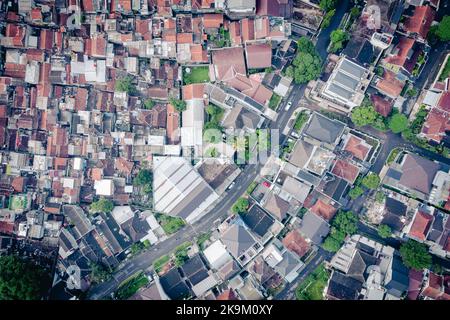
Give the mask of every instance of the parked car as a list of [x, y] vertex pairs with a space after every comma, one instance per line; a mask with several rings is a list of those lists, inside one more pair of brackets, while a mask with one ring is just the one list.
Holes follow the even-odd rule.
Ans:
[[292, 104], [292, 103], [293, 102], [289, 101], [286, 106], [285, 109], [285, 111], [287, 111], [291, 108]]

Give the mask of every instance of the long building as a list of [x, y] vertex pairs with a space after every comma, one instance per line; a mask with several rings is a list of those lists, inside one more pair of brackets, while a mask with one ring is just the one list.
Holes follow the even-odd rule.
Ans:
[[191, 165], [188, 161], [180, 157], [154, 157], [154, 179], [153, 183], [154, 197], [154, 207], [155, 211], [182, 218], [188, 223], [192, 223], [198, 220], [206, 213], [206, 209], [220, 196], [213, 190]]

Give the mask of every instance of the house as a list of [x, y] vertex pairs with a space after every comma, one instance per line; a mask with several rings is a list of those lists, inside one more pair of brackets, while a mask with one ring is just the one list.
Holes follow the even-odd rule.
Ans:
[[391, 98], [395, 99], [399, 97], [402, 91], [405, 84], [405, 80], [401, 80], [401, 74], [396, 74], [395, 72], [385, 69], [381, 78], [375, 80], [375, 86], [382, 94], [386, 95]]
[[250, 15], [254, 15], [256, 11], [256, 0], [227, 0], [226, 3], [225, 7], [227, 15], [228, 15], [235, 18], [240, 17], [245, 17]]
[[203, 254], [212, 269], [218, 270], [223, 266], [232, 260], [232, 258], [226, 249], [225, 245], [219, 240], [217, 240], [214, 242], [203, 251]]
[[336, 159], [338, 160], [335, 160], [334, 165], [331, 171], [334, 175], [342, 178], [351, 184], [355, 182], [357, 177], [359, 176], [360, 170], [357, 166], [348, 161], [340, 159]]
[[286, 19], [292, 18], [293, 6], [294, 1], [288, 0], [277, 0], [273, 1], [269, 0], [256, 0], [256, 16], [266, 16], [283, 17]]
[[305, 127], [303, 134], [306, 136], [314, 139], [325, 146], [334, 149], [335, 145], [337, 145], [341, 137], [345, 127], [345, 125], [339, 121], [330, 119], [318, 113], [313, 113], [308, 123]]
[[423, 200], [428, 200], [428, 199], [433, 188], [433, 182], [436, 175], [442, 166], [440, 164], [416, 155], [408, 153], [409, 154], [404, 155], [400, 163], [395, 163], [390, 166], [384, 179], [383, 178], [383, 183], [410, 195], [414, 195], [416, 197]]
[[391, 247], [383, 245], [360, 235], [353, 235], [333, 257], [330, 264], [333, 269], [331, 277], [329, 281], [326, 295], [328, 299], [335, 300], [398, 300], [407, 292], [409, 285], [409, 271], [402, 263], [399, 254]]
[[153, 162], [154, 166], [153, 170], [154, 176], [153, 182], [154, 198], [154, 207], [156, 211], [183, 218], [189, 223], [196, 221], [206, 214], [208, 207], [214, 203], [219, 197], [215, 191], [211, 188], [191, 165], [184, 158], [178, 157], [158, 157], [153, 157]]
[[414, 7], [414, 13], [410, 16], [405, 18], [404, 22], [399, 25], [400, 29], [402, 30], [409, 36], [417, 37], [420, 41], [426, 41], [428, 33], [435, 18], [436, 12], [431, 6], [427, 5], [420, 6]]
[[322, 218], [320, 216], [308, 211], [302, 218], [300, 226], [298, 230], [306, 239], [308, 239], [315, 244], [322, 244], [323, 240], [328, 234], [330, 230], [330, 225]]
[[290, 208], [290, 204], [288, 202], [272, 192], [270, 192], [263, 206], [267, 211], [271, 213], [274, 217], [280, 221], [283, 221], [287, 216], [287, 214]]
[[221, 235], [221, 240], [226, 247], [229, 252], [236, 260], [239, 264], [243, 266], [248, 263], [251, 258], [261, 251], [263, 247], [255, 237], [249, 232], [247, 228], [242, 225], [239, 221], [230, 225]]
[[369, 70], [345, 57], [343, 57], [337, 64], [323, 89], [319, 95], [324, 99], [324, 103], [331, 102], [331, 106], [346, 113], [350, 112], [355, 107], [360, 105], [364, 99], [365, 93], [370, 83], [373, 74]]
[[289, 250], [294, 253], [300, 258], [301, 258], [307, 254], [311, 247], [311, 245], [307, 240], [302, 237], [298, 230], [293, 230], [286, 234], [287, 235], [283, 238], [282, 242], [285, 247]]
[[387, 51], [385, 57], [381, 62], [385, 67], [389, 69], [395, 73], [402, 73], [408, 77], [417, 77], [420, 73], [420, 66], [416, 65], [419, 61], [419, 57], [424, 57], [425, 53], [425, 45], [415, 40], [415, 39], [403, 36], [398, 36], [400, 37], [396, 37]]
[[369, 154], [372, 148], [373, 147], [369, 144], [363, 139], [352, 134], [348, 134], [345, 139], [343, 150], [348, 152], [353, 155], [353, 157], [362, 161], [366, 161], [367, 157]]
[[405, 225], [407, 212], [408, 207], [405, 204], [398, 200], [390, 197], [386, 197], [384, 208], [384, 213], [383, 218], [381, 223], [390, 227], [393, 232], [401, 233]]
[[272, 48], [270, 44], [266, 43], [257, 43], [253, 44], [247, 44], [245, 47], [246, 62], [249, 69], [260, 69], [267, 68], [271, 67], [272, 63]]

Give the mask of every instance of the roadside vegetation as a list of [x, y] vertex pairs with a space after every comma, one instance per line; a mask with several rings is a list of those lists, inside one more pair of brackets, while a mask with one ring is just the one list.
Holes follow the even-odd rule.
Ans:
[[129, 298], [135, 294], [140, 288], [148, 284], [149, 282], [148, 278], [146, 277], [144, 273], [141, 272], [137, 274], [128, 279], [120, 285], [115, 295], [118, 300], [125, 300]]
[[332, 252], [337, 252], [341, 247], [346, 237], [355, 234], [357, 230], [358, 217], [351, 211], [346, 211], [340, 210], [333, 219], [331, 223], [331, 229], [330, 233], [323, 243], [322, 247], [326, 250]]
[[316, 80], [320, 75], [322, 71], [322, 62], [320, 57], [317, 52], [313, 43], [309, 39], [305, 37], [301, 37], [298, 42], [297, 54], [292, 63], [285, 71], [285, 75], [291, 78], [293, 78], [295, 83], [299, 84], [303, 84], [308, 82], [312, 80]]
[[165, 233], [169, 235], [175, 233], [182, 228], [185, 224], [184, 220], [180, 218], [167, 215], [159, 213], [160, 214], [155, 214], [155, 216], [157, 220], [165, 232]]
[[430, 268], [432, 262], [432, 258], [428, 250], [428, 247], [424, 244], [411, 239], [410, 239], [400, 247], [400, 253], [402, 257], [404, 263], [406, 267], [417, 270], [421, 270], [425, 269]]
[[296, 130], [298, 132], [303, 128], [304, 124], [308, 121], [309, 117], [309, 113], [307, 111], [303, 110], [297, 116], [294, 125], [294, 130]]
[[324, 290], [327, 284], [330, 275], [329, 271], [325, 267], [323, 263], [322, 263], [301, 283], [297, 286], [296, 291], [296, 296], [297, 300], [323, 300], [324, 294]]

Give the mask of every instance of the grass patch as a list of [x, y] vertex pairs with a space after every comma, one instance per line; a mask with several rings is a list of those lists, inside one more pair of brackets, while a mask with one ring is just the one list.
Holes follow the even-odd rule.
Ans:
[[117, 299], [122, 300], [123, 300], [127, 299], [133, 295], [142, 287], [148, 284], [149, 281], [147, 277], [141, 272], [131, 278], [126, 280], [126, 281], [121, 284], [116, 293], [116, 295]]
[[296, 291], [296, 296], [298, 300], [323, 300], [323, 292], [328, 280], [329, 276], [329, 272], [325, 269], [324, 264], [321, 264], [301, 283], [297, 286]]
[[271, 98], [269, 102], [269, 108], [275, 111], [278, 109], [280, 103], [282, 98], [278, 95], [274, 93]]
[[248, 195], [252, 195], [250, 194], [254, 191], [258, 184], [256, 181], [253, 181], [248, 187], [246, 190], [246, 192]]
[[197, 239], [197, 244], [202, 251], [204, 248], [204, 243], [209, 240], [211, 236], [211, 232], [204, 232], [206, 233], [202, 233]]
[[446, 64], [441, 73], [439, 77], [439, 81], [443, 81], [448, 77], [450, 76], [450, 57], [447, 61]]
[[10, 198], [10, 204], [9, 206], [11, 210], [17, 210], [22, 209], [20, 210], [26, 209], [27, 205], [27, 197], [24, 195], [16, 195]]
[[189, 67], [190, 72], [189, 73], [185, 70], [188, 68], [183, 68], [183, 81], [185, 85], [187, 85], [195, 83], [204, 83], [209, 81], [209, 67], [207, 66], [202, 66], [200, 67]]
[[296, 131], [300, 131], [305, 123], [308, 121], [309, 117], [308, 113], [305, 111], [303, 111], [299, 113], [296, 119], [294, 126], [294, 128]]
[[392, 164], [397, 156], [401, 151], [401, 149], [400, 148], [396, 148], [392, 150], [389, 155], [386, 161], [386, 162], [388, 165]]
[[175, 265], [178, 267], [182, 266], [188, 259], [188, 250], [191, 245], [192, 247], [192, 243], [189, 242], [185, 242], [176, 248], [174, 253], [175, 257]]
[[176, 232], [180, 229], [185, 225], [185, 223], [181, 218], [168, 216], [169, 215], [159, 214], [155, 216], [163, 229], [167, 234], [172, 234]]
[[168, 255], [164, 255], [157, 259], [153, 264], [154, 270], [158, 273], [163, 269], [166, 264], [170, 261], [170, 257]]

